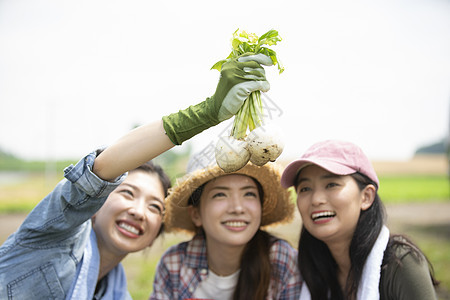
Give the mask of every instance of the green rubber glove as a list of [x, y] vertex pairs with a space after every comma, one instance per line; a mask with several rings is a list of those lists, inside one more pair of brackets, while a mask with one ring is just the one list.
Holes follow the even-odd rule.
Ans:
[[236, 114], [251, 92], [258, 90], [265, 92], [269, 90], [270, 86], [265, 77], [264, 68], [260, 65], [273, 65], [272, 61], [268, 56], [261, 54], [255, 55], [246, 55], [227, 62], [222, 66], [220, 79], [215, 92], [213, 96], [198, 104], [191, 106], [186, 109], [163, 117], [163, 125], [167, 135], [176, 146], [180, 144], [208, 128], [214, 126]]

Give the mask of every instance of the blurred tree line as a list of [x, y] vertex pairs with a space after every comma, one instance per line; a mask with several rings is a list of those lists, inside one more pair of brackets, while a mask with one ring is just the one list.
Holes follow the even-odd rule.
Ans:
[[[42, 172], [48, 172], [50, 167], [52, 172], [58, 173], [58, 177], [62, 177], [64, 168], [72, 164], [76, 164], [80, 158], [72, 160], [68, 159], [64, 160], [51, 161], [39, 160], [25, 160], [5, 151], [0, 148], [0, 172], [4, 171], [13, 172], [33, 172], [37, 173]], [[162, 166], [173, 182], [175, 178], [179, 177], [180, 175], [184, 175], [186, 165], [192, 150], [190, 146], [187, 146], [182, 149], [172, 149], [166, 152], [154, 159], [154, 162]]]
[[[71, 164], [75, 164], [78, 160], [60, 160], [51, 162], [43, 160], [25, 160], [5, 151], [0, 148], [0, 171], [14, 171], [37, 172], [43, 172], [48, 171], [49, 167], [62, 176], [63, 169]], [[162, 166], [171, 179], [172, 179], [173, 184], [175, 179], [185, 174], [185, 170], [189, 157], [192, 152], [192, 148], [190, 145], [186, 145], [181, 148], [174, 148], [166, 152], [154, 159], [155, 162]], [[442, 154], [449, 153], [449, 143], [448, 139], [442, 139], [441, 141], [420, 147], [415, 152], [415, 154]]]

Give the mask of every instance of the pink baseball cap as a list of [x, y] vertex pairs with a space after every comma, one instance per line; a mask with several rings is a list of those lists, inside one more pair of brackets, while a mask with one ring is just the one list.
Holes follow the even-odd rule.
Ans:
[[328, 141], [319, 142], [310, 147], [299, 159], [289, 164], [285, 169], [281, 178], [281, 185], [285, 188], [295, 185], [295, 181], [300, 170], [305, 166], [313, 164], [323, 168], [334, 174], [341, 175], [349, 175], [358, 172], [367, 176], [379, 186], [379, 181], [375, 171], [371, 163], [367, 157], [359, 147], [349, 142], [334, 140], [326, 140]]

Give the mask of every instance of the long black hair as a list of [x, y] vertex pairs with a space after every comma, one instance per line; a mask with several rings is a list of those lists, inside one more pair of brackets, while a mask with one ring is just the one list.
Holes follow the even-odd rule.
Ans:
[[[270, 282], [271, 269], [270, 256], [270, 248], [274, 240], [270, 234], [260, 229], [256, 233], [253, 237], [247, 244], [241, 256], [240, 271], [237, 283], [233, 296], [233, 300], [257, 300], [266, 298]], [[205, 183], [192, 192], [187, 204], [197, 208], [200, 203], [200, 198], [206, 184]], [[263, 189], [261, 185], [256, 179], [252, 178], [257, 186], [261, 203], [261, 207], [264, 197]], [[199, 230], [204, 234], [203, 229]]]

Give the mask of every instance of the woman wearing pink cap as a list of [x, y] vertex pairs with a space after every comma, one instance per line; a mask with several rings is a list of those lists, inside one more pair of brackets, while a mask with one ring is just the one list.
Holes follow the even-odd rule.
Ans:
[[309, 148], [299, 159], [289, 164], [282, 175], [281, 182], [284, 187], [294, 186], [297, 193], [297, 203], [303, 223], [299, 246], [299, 268], [306, 284], [302, 286], [301, 299], [436, 299], [435, 287], [438, 283], [433, 277], [430, 263], [418, 247], [402, 235], [391, 235], [385, 224], [385, 210], [377, 192], [379, 185], [379, 180], [369, 160], [358, 146], [348, 142], [331, 140], [318, 143]]

